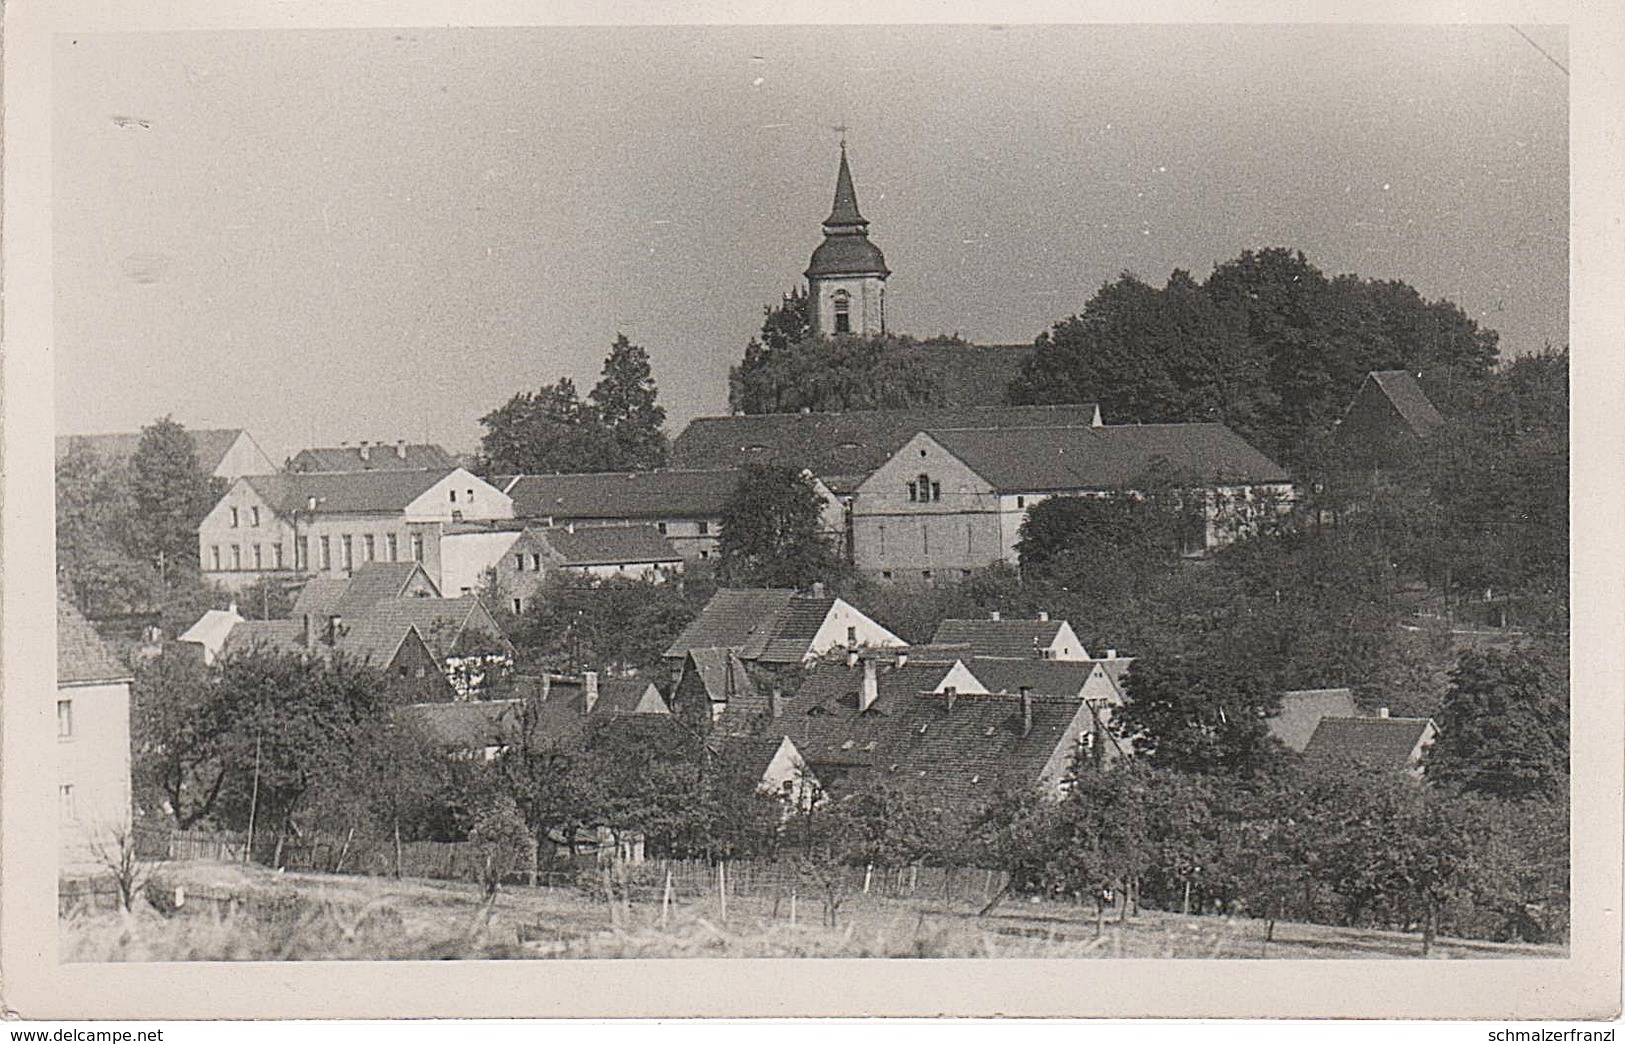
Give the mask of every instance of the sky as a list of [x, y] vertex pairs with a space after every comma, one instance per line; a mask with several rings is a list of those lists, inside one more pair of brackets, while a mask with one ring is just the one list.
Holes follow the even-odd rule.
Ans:
[[893, 272], [886, 287], [889, 329], [917, 336], [954, 332], [979, 343], [1027, 343], [1124, 271], [1161, 286], [1175, 268], [1200, 278], [1245, 249], [1290, 246], [1326, 272], [1404, 281], [1500, 332], [1504, 356], [1568, 342], [1568, 85], [1563, 27], [1511, 26], [1094, 26], [525, 28], [125, 33], [58, 37], [54, 54], [53, 237], [56, 403], [59, 432], [131, 431], [167, 413], [190, 427], [245, 427], [276, 460], [309, 445], [406, 438], [474, 450], [489, 410], [566, 375], [585, 393], [619, 332], [648, 351], [672, 435], [692, 416], [726, 411], [727, 376], [770, 305], [799, 283], [830, 207], [843, 125], [861, 209]]

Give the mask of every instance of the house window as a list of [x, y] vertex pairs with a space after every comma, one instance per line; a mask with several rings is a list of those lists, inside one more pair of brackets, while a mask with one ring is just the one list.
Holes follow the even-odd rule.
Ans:
[[240, 513], [237, 507], [230, 508], [230, 526], [237, 529], [240, 525]]
[[474, 499], [474, 490], [469, 488], [466, 492], [466, 502], [471, 503]]
[[657, 529], [659, 533], [663, 535], [667, 534], [667, 524], [665, 521], [657, 522]]
[[710, 550], [701, 550], [699, 556], [702, 560], [710, 557]]
[[515, 570], [522, 573], [525, 569], [525, 557], [522, 553], [515, 556], [516, 563]]
[[222, 562], [220, 546], [216, 545], [210, 547], [211, 557], [211, 569], [214, 571], [220, 571], [222, 567], [221, 563]]
[[373, 534], [366, 534], [363, 538], [363, 553], [365, 562], [371, 562], [375, 560], [375, 548], [376, 550], [375, 537]]
[[530, 556], [531, 570], [537, 572], [542, 570], [539, 552]]
[[308, 535], [297, 539], [295, 543], [295, 569], [300, 570], [308, 569], [309, 555], [309, 540]]
[[846, 642], [849, 648], [857, 646], [857, 630], [856, 626], [847, 626]]
[[892, 579], [892, 570], [883, 570], [881, 574], [883, 579]]
[[1016, 496], [1016, 505], [1018, 509], [1025, 509], [1025, 496]]
[[457, 503], [457, 493], [455, 489], [451, 489], [453, 490], [449, 490], [450, 503]]
[[261, 515], [259, 506], [254, 506], [250, 508], [251, 527], [260, 527], [261, 523]]
[[273, 559], [275, 568], [281, 570], [284, 566], [284, 550], [283, 546], [280, 542], [273, 545]]
[[354, 544], [352, 535], [346, 534], [341, 536], [342, 546], [342, 562], [343, 568], [347, 571], [352, 570], [354, 566]]
[[932, 578], [932, 570], [928, 569], [924, 569], [922, 572], [922, 578], [926, 579], [928, 580]]
[[72, 738], [74, 734], [73, 723], [73, 709], [71, 699], [57, 700], [57, 714], [58, 736], [62, 739]]
[[850, 296], [844, 291], [838, 291], [833, 299], [836, 333], [847, 333], [851, 332], [850, 309]]
[[242, 550], [240, 545], [231, 545], [231, 568], [234, 570], [241, 570], [242, 566]]
[[403, 664], [398, 667], [398, 674], [402, 679], [409, 677], [410, 669], [408, 665]]
[[885, 556], [885, 525], [880, 525], [877, 530], [878, 548], [879, 555]]
[[922, 542], [922, 554], [929, 555], [929, 528], [927, 524], [922, 522], [921, 528]]
[[698, 524], [698, 531], [699, 535], [709, 535], [709, 521], [700, 521]]
[[908, 495], [908, 499], [912, 502], [918, 501], [918, 487], [916, 482], [911, 481], [907, 483]]
[[521, 614], [523, 610], [523, 601], [519, 598], [514, 598], [512, 601], [512, 610], [515, 615]]
[[386, 535], [386, 548], [388, 561], [393, 562], [399, 562], [399, 553], [398, 538], [397, 534], [391, 533]]
[[74, 797], [74, 788], [72, 784], [64, 784], [59, 786], [59, 810], [62, 821], [74, 821], [76, 817]]
[[331, 537], [325, 535], [320, 537], [319, 545], [320, 555], [320, 570], [331, 570], [332, 565], [331, 544]]
[[940, 483], [934, 480], [931, 484], [931, 499], [935, 502], [939, 502], [941, 497]]
[[255, 544], [252, 547], [254, 566], [255, 570], [263, 569], [263, 549], [261, 544]]
[[422, 534], [413, 534], [412, 539], [412, 561], [422, 561], [424, 557], [424, 539]]
[[967, 521], [966, 528], [966, 548], [967, 554], [972, 553], [973, 549], [972, 545], [973, 537], [973, 528], [971, 523]]

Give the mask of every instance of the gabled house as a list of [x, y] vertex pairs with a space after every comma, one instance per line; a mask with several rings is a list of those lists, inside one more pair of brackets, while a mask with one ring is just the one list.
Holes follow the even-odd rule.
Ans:
[[904, 648], [907, 643], [843, 600], [816, 592], [805, 595], [789, 589], [721, 589], [664, 653], [666, 660], [681, 660], [695, 649], [725, 649], [747, 662], [784, 665], [806, 664], [835, 649]]
[[494, 481], [514, 500], [515, 516], [537, 526], [574, 527], [645, 525], [653, 527], [685, 561], [709, 559], [716, 555], [723, 514], [736, 491], [742, 472], [735, 467], [604, 473], [503, 476]]
[[403, 440], [392, 443], [363, 441], [354, 446], [320, 447], [302, 450], [287, 462], [285, 471], [295, 473], [422, 470], [445, 472], [458, 466], [458, 461], [440, 446], [431, 444], [409, 444]]
[[116, 657], [77, 610], [59, 595], [57, 610], [57, 673], [56, 688], [58, 824], [60, 856], [64, 862], [94, 860], [94, 847], [112, 844], [118, 832], [129, 830], [132, 817], [130, 707], [131, 671]]
[[1067, 620], [1050, 620], [1048, 613], [1041, 613], [1037, 619], [1004, 619], [998, 612], [985, 619], [950, 619], [942, 621], [932, 639], [934, 645], [964, 645], [972, 657], [985, 658], [1044, 659], [1067, 661], [1086, 661], [1090, 657]]
[[445, 528], [461, 521], [512, 518], [512, 502], [500, 491], [463, 468], [441, 471], [415, 470], [285, 474], [239, 477], [199, 525], [199, 549], [204, 579], [236, 589], [266, 578], [312, 575], [340, 578], [371, 562], [416, 562], [439, 585], [441, 535]]
[[1369, 372], [1333, 432], [1334, 467], [1347, 471], [1368, 471], [1402, 465], [1446, 422], [1410, 372], [1402, 370]]
[[1391, 718], [1384, 707], [1375, 717], [1323, 717], [1302, 752], [1310, 765], [1349, 761], [1370, 768], [1422, 775], [1422, 759], [1439, 732], [1431, 718]]
[[1328, 688], [1307, 690], [1293, 690], [1282, 693], [1280, 711], [1266, 720], [1269, 733], [1291, 750], [1303, 754], [1321, 721], [1327, 718], [1355, 719], [1360, 716], [1350, 688]]
[[466, 524], [449, 528], [442, 538], [443, 577], [449, 592], [474, 593], [491, 581], [494, 600], [517, 615], [530, 607], [541, 591], [545, 577], [560, 572], [602, 580], [618, 578], [660, 582], [682, 571], [684, 560], [654, 525], [634, 524], [578, 527], [572, 524], [516, 530], [509, 526], [480, 527]]
[[189, 628], [176, 639], [196, 654], [205, 665], [212, 665], [222, 652], [232, 631], [245, 621], [233, 603], [227, 610], [208, 610]]
[[[277, 466], [246, 431], [241, 429], [188, 429], [199, 468], [207, 476], [232, 481], [244, 475], [268, 475], [278, 471]], [[58, 462], [74, 452], [87, 452], [108, 463], [127, 461], [135, 455], [142, 436], [140, 432], [92, 435], [58, 435], [54, 451]]]
[[710, 752], [738, 775], [737, 786], [750, 788], [759, 794], [776, 798], [783, 802], [785, 816], [813, 808], [823, 800], [823, 787], [789, 736], [766, 736], [718, 735], [707, 744]]
[[372, 562], [361, 566], [347, 577], [314, 577], [300, 590], [290, 614], [296, 619], [311, 616], [324, 619], [333, 615], [353, 616], [386, 599], [407, 598], [440, 598], [442, 594], [418, 562]]
[[998, 562], [1016, 564], [1018, 535], [1030, 509], [1052, 496], [1135, 497], [1163, 481], [1176, 481], [1182, 494], [1193, 501], [1194, 528], [1186, 535], [1184, 551], [1195, 552], [1229, 543], [1285, 512], [1294, 494], [1289, 474], [1228, 429], [1219, 424], [1153, 424], [1032, 428], [932, 429], [918, 432], [858, 486], [852, 509], [854, 560], [860, 569], [884, 579], [913, 580], [958, 579]]
[[587, 672], [579, 677], [547, 677], [539, 691], [522, 698], [418, 703], [402, 707], [401, 714], [427, 731], [431, 739], [452, 757], [489, 761], [525, 741], [534, 744], [568, 744], [579, 740], [590, 725], [613, 721], [632, 724], [670, 719], [670, 710], [653, 684], [633, 679], [600, 679], [596, 672]]
[[670, 700], [673, 712], [694, 726], [701, 727], [715, 723], [731, 706], [738, 712], [761, 701], [755, 680], [736, 652], [725, 648], [696, 648], [687, 650], [681, 659], [673, 663], [673, 680]]

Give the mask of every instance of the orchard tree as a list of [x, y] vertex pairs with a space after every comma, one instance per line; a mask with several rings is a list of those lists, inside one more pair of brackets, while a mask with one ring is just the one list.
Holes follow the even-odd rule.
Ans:
[[1138, 657], [1127, 675], [1127, 702], [1114, 718], [1113, 725], [1151, 765], [1183, 771], [1211, 773], [1245, 772], [1266, 768], [1278, 752], [1279, 745], [1269, 734], [1265, 717], [1280, 710], [1280, 693], [1243, 664], [1211, 656]]
[[1458, 784], [1466, 790], [1512, 799], [1561, 798], [1567, 793], [1569, 776], [1569, 694], [1566, 663], [1528, 648], [1510, 651], [1468, 649], [1461, 654], [1439, 713], [1440, 735], [1428, 753], [1425, 769], [1430, 780]]
[[234, 723], [221, 698], [216, 676], [198, 660], [172, 652], [140, 665], [131, 689], [133, 770], [137, 802], [163, 806], [179, 830], [189, 830], [213, 815], [229, 770], [227, 739]]
[[668, 446], [664, 431], [665, 411], [657, 402], [658, 393], [646, 351], [619, 334], [604, 363], [602, 378], [588, 396], [599, 422], [611, 434], [619, 452], [615, 470], [646, 470], [661, 467], [666, 461]]
[[822, 514], [826, 502], [806, 473], [778, 465], [754, 463], [745, 468], [738, 487], [724, 508], [719, 543], [723, 580], [736, 586], [805, 587], [828, 576], [840, 567], [838, 552], [824, 529]]

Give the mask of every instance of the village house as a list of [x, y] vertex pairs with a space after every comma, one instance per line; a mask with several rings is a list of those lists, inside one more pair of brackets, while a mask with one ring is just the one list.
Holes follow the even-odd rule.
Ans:
[[422, 470], [444, 472], [458, 466], [458, 461], [440, 446], [432, 444], [409, 444], [403, 440], [392, 443], [363, 441], [356, 445], [342, 444], [337, 447], [317, 447], [303, 450], [286, 462], [284, 470], [293, 473], [347, 472], [383, 470]]
[[819, 585], [807, 595], [786, 589], [721, 589], [664, 653], [666, 660], [681, 662], [692, 650], [728, 649], [742, 661], [773, 665], [804, 665], [835, 649], [893, 649], [906, 647], [905, 642], [842, 599], [825, 595]]
[[758, 696], [756, 681], [742, 659], [730, 648], [689, 648], [680, 660], [672, 660], [671, 704], [673, 712], [692, 726], [702, 728], [718, 721], [730, 705], [738, 707], [756, 700]]
[[[277, 466], [246, 431], [241, 429], [187, 429], [199, 469], [207, 476], [233, 481], [245, 475], [268, 475], [278, 471]], [[106, 463], [126, 462], [136, 454], [142, 436], [140, 432], [89, 435], [61, 435], [56, 437], [55, 456], [58, 464], [71, 453], [86, 451]]]
[[660, 582], [682, 571], [684, 559], [654, 524], [603, 525], [578, 527], [573, 523], [515, 529], [516, 523], [497, 523], [485, 526], [467, 523], [447, 527], [441, 538], [442, 577], [448, 591], [463, 593], [490, 592], [493, 603], [518, 614], [530, 608], [542, 589], [543, 579], [560, 572], [602, 580], [617, 578]]
[[1079, 757], [1091, 758], [1104, 747], [1103, 726], [1094, 709], [1071, 694], [1042, 693], [1025, 688], [1015, 693], [964, 693], [946, 682], [945, 666], [897, 656], [887, 661], [861, 656], [856, 661], [824, 661], [805, 674], [793, 696], [770, 699], [766, 719], [754, 713], [748, 721], [735, 719], [732, 708], [723, 719], [724, 732], [744, 732], [762, 737], [788, 736], [820, 786], [836, 798], [878, 785], [918, 794], [945, 810], [963, 810], [1007, 787], [1030, 787], [1055, 798], [1064, 793], [1065, 782]]
[[1336, 470], [1348, 472], [1369, 472], [1401, 465], [1411, 460], [1422, 445], [1446, 422], [1410, 372], [1402, 370], [1369, 372], [1333, 432], [1333, 459]]
[[1326, 688], [1306, 690], [1292, 690], [1282, 693], [1279, 712], [1266, 720], [1269, 734], [1295, 753], [1303, 753], [1322, 720], [1328, 718], [1357, 719], [1360, 715], [1351, 690], [1347, 688]]
[[884, 579], [925, 581], [962, 578], [997, 562], [1016, 564], [1019, 532], [1030, 508], [1053, 496], [1138, 496], [1159, 473], [1180, 478], [1183, 494], [1197, 498], [1201, 515], [1184, 551], [1191, 552], [1227, 545], [1287, 509], [1294, 492], [1288, 473], [1229, 430], [1215, 423], [1030, 428], [934, 429], [917, 433], [858, 486], [852, 509], [854, 561], [861, 570]]
[[645, 525], [653, 527], [684, 560], [706, 560], [716, 556], [723, 515], [737, 488], [741, 472], [735, 467], [632, 472], [502, 476], [493, 481], [513, 500], [516, 517], [541, 526], [574, 527]]
[[119, 835], [130, 830], [132, 811], [130, 707], [131, 671], [120, 662], [79, 612], [59, 595], [57, 607], [57, 671], [56, 694], [57, 750], [57, 788], [59, 851], [63, 863], [97, 860], [96, 849], [116, 848]]
[[971, 656], [986, 658], [1043, 659], [1070, 661], [1086, 661], [1090, 657], [1068, 622], [1064, 620], [1051, 620], [1048, 613], [1040, 613], [1036, 619], [1005, 619], [997, 611], [984, 619], [948, 619], [941, 621], [931, 643], [942, 646], [964, 645]]
[[339, 579], [372, 562], [417, 562], [439, 585], [441, 533], [449, 526], [463, 521], [512, 518], [512, 503], [505, 494], [461, 467], [443, 471], [407, 470], [243, 476], [237, 479], [199, 525], [198, 542], [204, 579], [236, 590], [266, 578], [294, 579], [309, 574]]
[[1423, 757], [1438, 735], [1438, 728], [1431, 718], [1402, 718], [1389, 716], [1387, 708], [1381, 708], [1374, 717], [1322, 717], [1303, 750], [1304, 759], [1312, 766], [1349, 763], [1373, 769], [1407, 773], [1418, 778], [1423, 774]]

